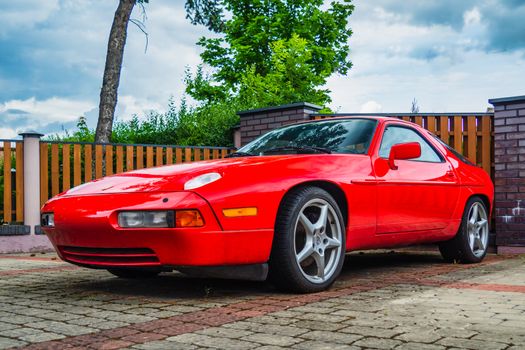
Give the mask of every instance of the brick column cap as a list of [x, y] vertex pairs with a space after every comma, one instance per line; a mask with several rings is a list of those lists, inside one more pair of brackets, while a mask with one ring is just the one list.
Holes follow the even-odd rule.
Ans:
[[266, 112], [274, 112], [292, 109], [300, 109], [298, 108], [310, 109], [313, 111], [320, 111], [323, 107], [311, 103], [305, 102], [297, 102], [299, 103], [285, 104], [287, 105], [274, 106], [262, 108], [240, 111], [236, 113], [241, 117], [245, 115], [249, 115], [261, 113]]
[[516, 96], [497, 98], [489, 99], [488, 102], [494, 105], [511, 104], [525, 102], [525, 95], [521, 95], [523, 96]]

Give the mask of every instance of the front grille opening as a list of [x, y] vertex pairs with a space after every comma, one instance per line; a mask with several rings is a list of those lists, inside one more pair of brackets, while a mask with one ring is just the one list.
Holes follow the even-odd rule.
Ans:
[[148, 248], [95, 248], [85, 247], [63, 246], [59, 246], [60, 253], [64, 258], [66, 260], [74, 263], [87, 265], [108, 266], [151, 266], [160, 265], [160, 261], [154, 251]]

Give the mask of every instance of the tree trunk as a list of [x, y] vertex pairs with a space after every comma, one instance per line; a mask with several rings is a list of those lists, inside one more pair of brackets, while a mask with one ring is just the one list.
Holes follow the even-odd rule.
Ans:
[[102, 86], [100, 95], [99, 114], [95, 137], [95, 142], [100, 142], [107, 143], [111, 141], [111, 136], [115, 110], [117, 102], [118, 89], [122, 64], [123, 60], [124, 48], [126, 42], [128, 22], [136, 1], [137, 0], [120, 0], [119, 4], [114, 16], [108, 43], [107, 54]]

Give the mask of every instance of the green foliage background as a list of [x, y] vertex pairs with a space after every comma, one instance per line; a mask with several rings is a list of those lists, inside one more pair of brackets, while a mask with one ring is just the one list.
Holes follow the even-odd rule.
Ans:
[[[204, 49], [201, 55], [202, 63], [193, 71], [187, 68], [185, 80], [186, 92], [194, 102], [190, 107], [184, 96], [178, 104], [171, 98], [166, 113], [150, 112], [143, 116], [135, 116], [125, 121], [115, 121], [111, 142], [120, 143], [167, 144], [205, 146], [233, 146], [232, 128], [239, 122], [237, 111], [304, 101], [324, 106], [323, 112], [331, 111], [325, 106], [331, 102], [329, 89], [323, 88], [328, 77], [334, 74], [346, 74], [352, 65], [348, 58], [348, 39], [352, 33], [348, 26], [348, 20], [354, 8], [350, 0], [344, 0], [325, 5], [323, 0], [229, 0], [200, 2], [188, 0], [186, 4], [189, 20], [195, 24], [203, 24], [217, 34], [210, 38], [203, 37], [196, 43]], [[54, 136], [50, 138], [57, 140], [93, 142], [95, 131], [88, 129], [85, 118], [80, 118], [76, 131], [62, 136]], [[206, 7], [207, 18], [192, 18], [193, 10], [200, 6]]]

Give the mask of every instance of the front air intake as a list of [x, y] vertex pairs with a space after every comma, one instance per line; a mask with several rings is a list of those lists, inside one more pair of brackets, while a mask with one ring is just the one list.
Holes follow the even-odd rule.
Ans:
[[62, 256], [65, 260], [76, 264], [105, 267], [120, 266], [138, 266], [155, 266], [160, 265], [160, 261], [154, 251], [148, 248], [93, 248], [85, 247], [59, 246], [59, 250]]

